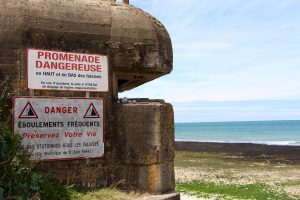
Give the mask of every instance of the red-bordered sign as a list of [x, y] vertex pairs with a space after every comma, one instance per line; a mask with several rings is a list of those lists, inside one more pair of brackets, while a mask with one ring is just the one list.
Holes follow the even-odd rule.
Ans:
[[22, 146], [32, 151], [31, 160], [42, 161], [79, 159], [90, 158], [100, 158], [104, 153], [104, 100], [96, 98], [72, 98], [40, 97], [14, 97], [14, 117], [13, 122], [14, 132], [19, 134], [22, 139]]
[[28, 48], [27, 51], [27, 85], [28, 89], [37, 90], [56, 90], [78, 92], [109, 92], [109, 60], [107, 55], [79, 53], [37, 49]]

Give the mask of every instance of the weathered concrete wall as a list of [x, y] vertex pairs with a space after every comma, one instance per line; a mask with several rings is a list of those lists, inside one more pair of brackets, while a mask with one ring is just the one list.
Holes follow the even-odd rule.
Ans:
[[[109, 81], [110, 89], [108, 93], [90, 93], [89, 97], [99, 97], [105, 100], [105, 154], [103, 158], [96, 159], [48, 162], [40, 163], [36, 166], [50, 177], [65, 183], [70, 183], [88, 187], [116, 184], [120, 181], [125, 180], [123, 186], [132, 189], [148, 190], [158, 192], [174, 190], [173, 155], [173, 112], [170, 105], [162, 103], [150, 105], [142, 104], [134, 105], [116, 104], [118, 92], [130, 89], [171, 72], [172, 68], [172, 47], [170, 38], [166, 30], [161, 23], [147, 13], [126, 4], [120, 4], [102, 0], [0, 0], [0, 79], [7, 79], [10, 84], [12, 96], [28, 96], [33, 93], [27, 89], [26, 49], [30, 48], [102, 54], [109, 56]], [[34, 96], [77, 97], [86, 97], [86, 92], [67, 92], [66, 91], [34, 91]], [[126, 118], [127, 113], [132, 117]], [[136, 120], [136, 113], [140, 115]], [[145, 146], [140, 145], [142, 140]], [[145, 111], [138, 113], [140, 109]], [[132, 127], [134, 132], [129, 131]], [[144, 128], [140, 128], [142, 123]]]
[[106, 141], [106, 148], [110, 151], [105, 153], [106, 155], [104, 159], [94, 159], [69, 161], [49, 162], [39, 164], [39, 169], [49, 176], [68, 184], [76, 184], [88, 187], [93, 187], [101, 185], [118, 185], [123, 188], [129, 190], [145, 191], [155, 193], [163, 193], [175, 190], [174, 163], [174, 116], [172, 106], [162, 101], [139, 101], [135, 103], [118, 103], [113, 105], [114, 120], [113, 125], [114, 140], [110, 140]]
[[24, 70], [25, 62], [25, 49], [29, 47], [67, 51], [86, 52], [109, 55], [111, 68], [113, 68], [117, 79], [119, 82], [119, 91], [130, 89], [163, 75], [171, 72], [172, 68], [172, 47], [170, 38], [166, 30], [160, 22], [148, 14], [129, 5], [100, 0], [50, 0], [0, 0], [0, 45], [1, 49], [0, 60], [0, 68], [3, 73], [10, 67], [17, 73], [17, 69], [23, 70], [15, 84], [24, 86], [25, 77], [20, 77]]
[[115, 106], [117, 118], [117, 125], [116, 127], [118, 134], [122, 135], [124, 148], [124, 152], [121, 158], [123, 164], [128, 167], [127, 184], [130, 189], [136, 188], [143, 191], [160, 192], [173, 191], [175, 186], [174, 169], [174, 119], [172, 106], [163, 102], [150, 102], [144, 102], [118, 104]]

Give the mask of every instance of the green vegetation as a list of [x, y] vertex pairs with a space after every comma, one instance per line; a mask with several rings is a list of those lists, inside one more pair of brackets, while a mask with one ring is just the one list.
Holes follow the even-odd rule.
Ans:
[[110, 200], [123, 199], [125, 200], [132, 199], [133, 194], [128, 194], [124, 192], [121, 192], [115, 189], [104, 189], [91, 192], [79, 192], [71, 187], [61, 185], [49, 180], [42, 175], [34, 170], [34, 163], [29, 161], [29, 153], [25, 150], [20, 149], [20, 139], [18, 135], [12, 133], [11, 128], [7, 123], [0, 122], [0, 187], [0, 191], [3, 191], [4, 197], [8, 199], [46, 199], [64, 199], [85, 200], [100, 199]]
[[264, 200], [268, 199], [277, 200], [292, 200], [296, 198], [289, 197], [287, 194], [273, 191], [270, 186], [260, 183], [250, 184], [246, 185], [224, 184], [207, 183], [200, 181], [192, 181], [190, 182], [178, 182], [176, 185], [178, 191], [195, 195], [201, 197], [208, 198], [212, 196], [224, 199], [249, 199]]
[[69, 199], [71, 192], [67, 187], [59, 185], [58, 184], [47, 179], [40, 174], [34, 171], [34, 163], [30, 162], [29, 159], [30, 153], [26, 150], [20, 149], [20, 144], [21, 140], [20, 137], [12, 132], [12, 128], [11, 119], [12, 119], [11, 110], [12, 95], [9, 87], [6, 82], [7, 79], [4, 79], [4, 82], [0, 84], [0, 92], [1, 90], [0, 99], [0, 191], [2, 191], [5, 198], [10, 199], [27, 199], [31, 198], [52, 199]]
[[11, 128], [7, 123], [0, 122], [0, 179], [0, 187], [3, 191], [5, 197], [13, 199], [26, 199], [30, 198], [37, 197], [44, 199], [67, 199], [70, 195], [70, 190], [64, 186], [58, 185], [57, 183], [50, 181], [44, 177], [40, 174], [34, 171], [34, 164], [29, 161], [29, 153], [25, 150], [20, 149], [20, 139], [17, 135], [12, 133]]
[[284, 164], [287, 162], [270, 162], [269, 158], [257, 160], [253, 158], [250, 160], [237, 153], [237, 155], [221, 153], [195, 152], [176, 152], [175, 162], [176, 184], [177, 190], [188, 195], [196, 196], [204, 198], [221, 199], [279, 199], [281, 200], [300, 199], [300, 164]]

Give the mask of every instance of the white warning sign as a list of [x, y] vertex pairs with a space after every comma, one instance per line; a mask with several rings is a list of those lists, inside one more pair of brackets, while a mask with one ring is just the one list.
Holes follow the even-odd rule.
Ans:
[[35, 90], [53, 90], [76, 91], [103, 92], [107, 92], [109, 87], [108, 72], [108, 60], [107, 56], [95, 54], [89, 54], [55, 51], [28, 49], [27, 52], [27, 72], [28, 88]]
[[45, 98], [23, 97], [16, 97], [14, 100], [14, 131], [20, 135], [22, 139], [22, 147], [28, 149], [31, 153], [31, 160], [54, 160], [65, 159], [92, 158], [101, 157], [104, 152], [103, 133], [104, 129], [103, 122], [103, 99], [92, 99], [86, 98], [82, 99], [74, 98]]

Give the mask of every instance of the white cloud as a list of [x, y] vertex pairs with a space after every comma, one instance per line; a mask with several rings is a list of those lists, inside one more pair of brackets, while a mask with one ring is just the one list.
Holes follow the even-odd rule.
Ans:
[[[121, 94], [120, 96], [160, 98], [165, 99], [170, 102], [186, 102], [203, 100], [212, 101], [234, 101], [264, 99], [300, 99], [300, 46], [300, 0], [271, 0], [267, 1], [255, 0], [250, 1], [238, 0], [216, 0], [212, 1], [202, 0], [162, 0], [131, 0], [132, 4], [142, 8], [157, 17], [168, 29], [173, 42], [174, 54], [174, 70], [172, 74], [146, 84], [135, 89]], [[286, 110], [287, 115], [290, 110]]]

